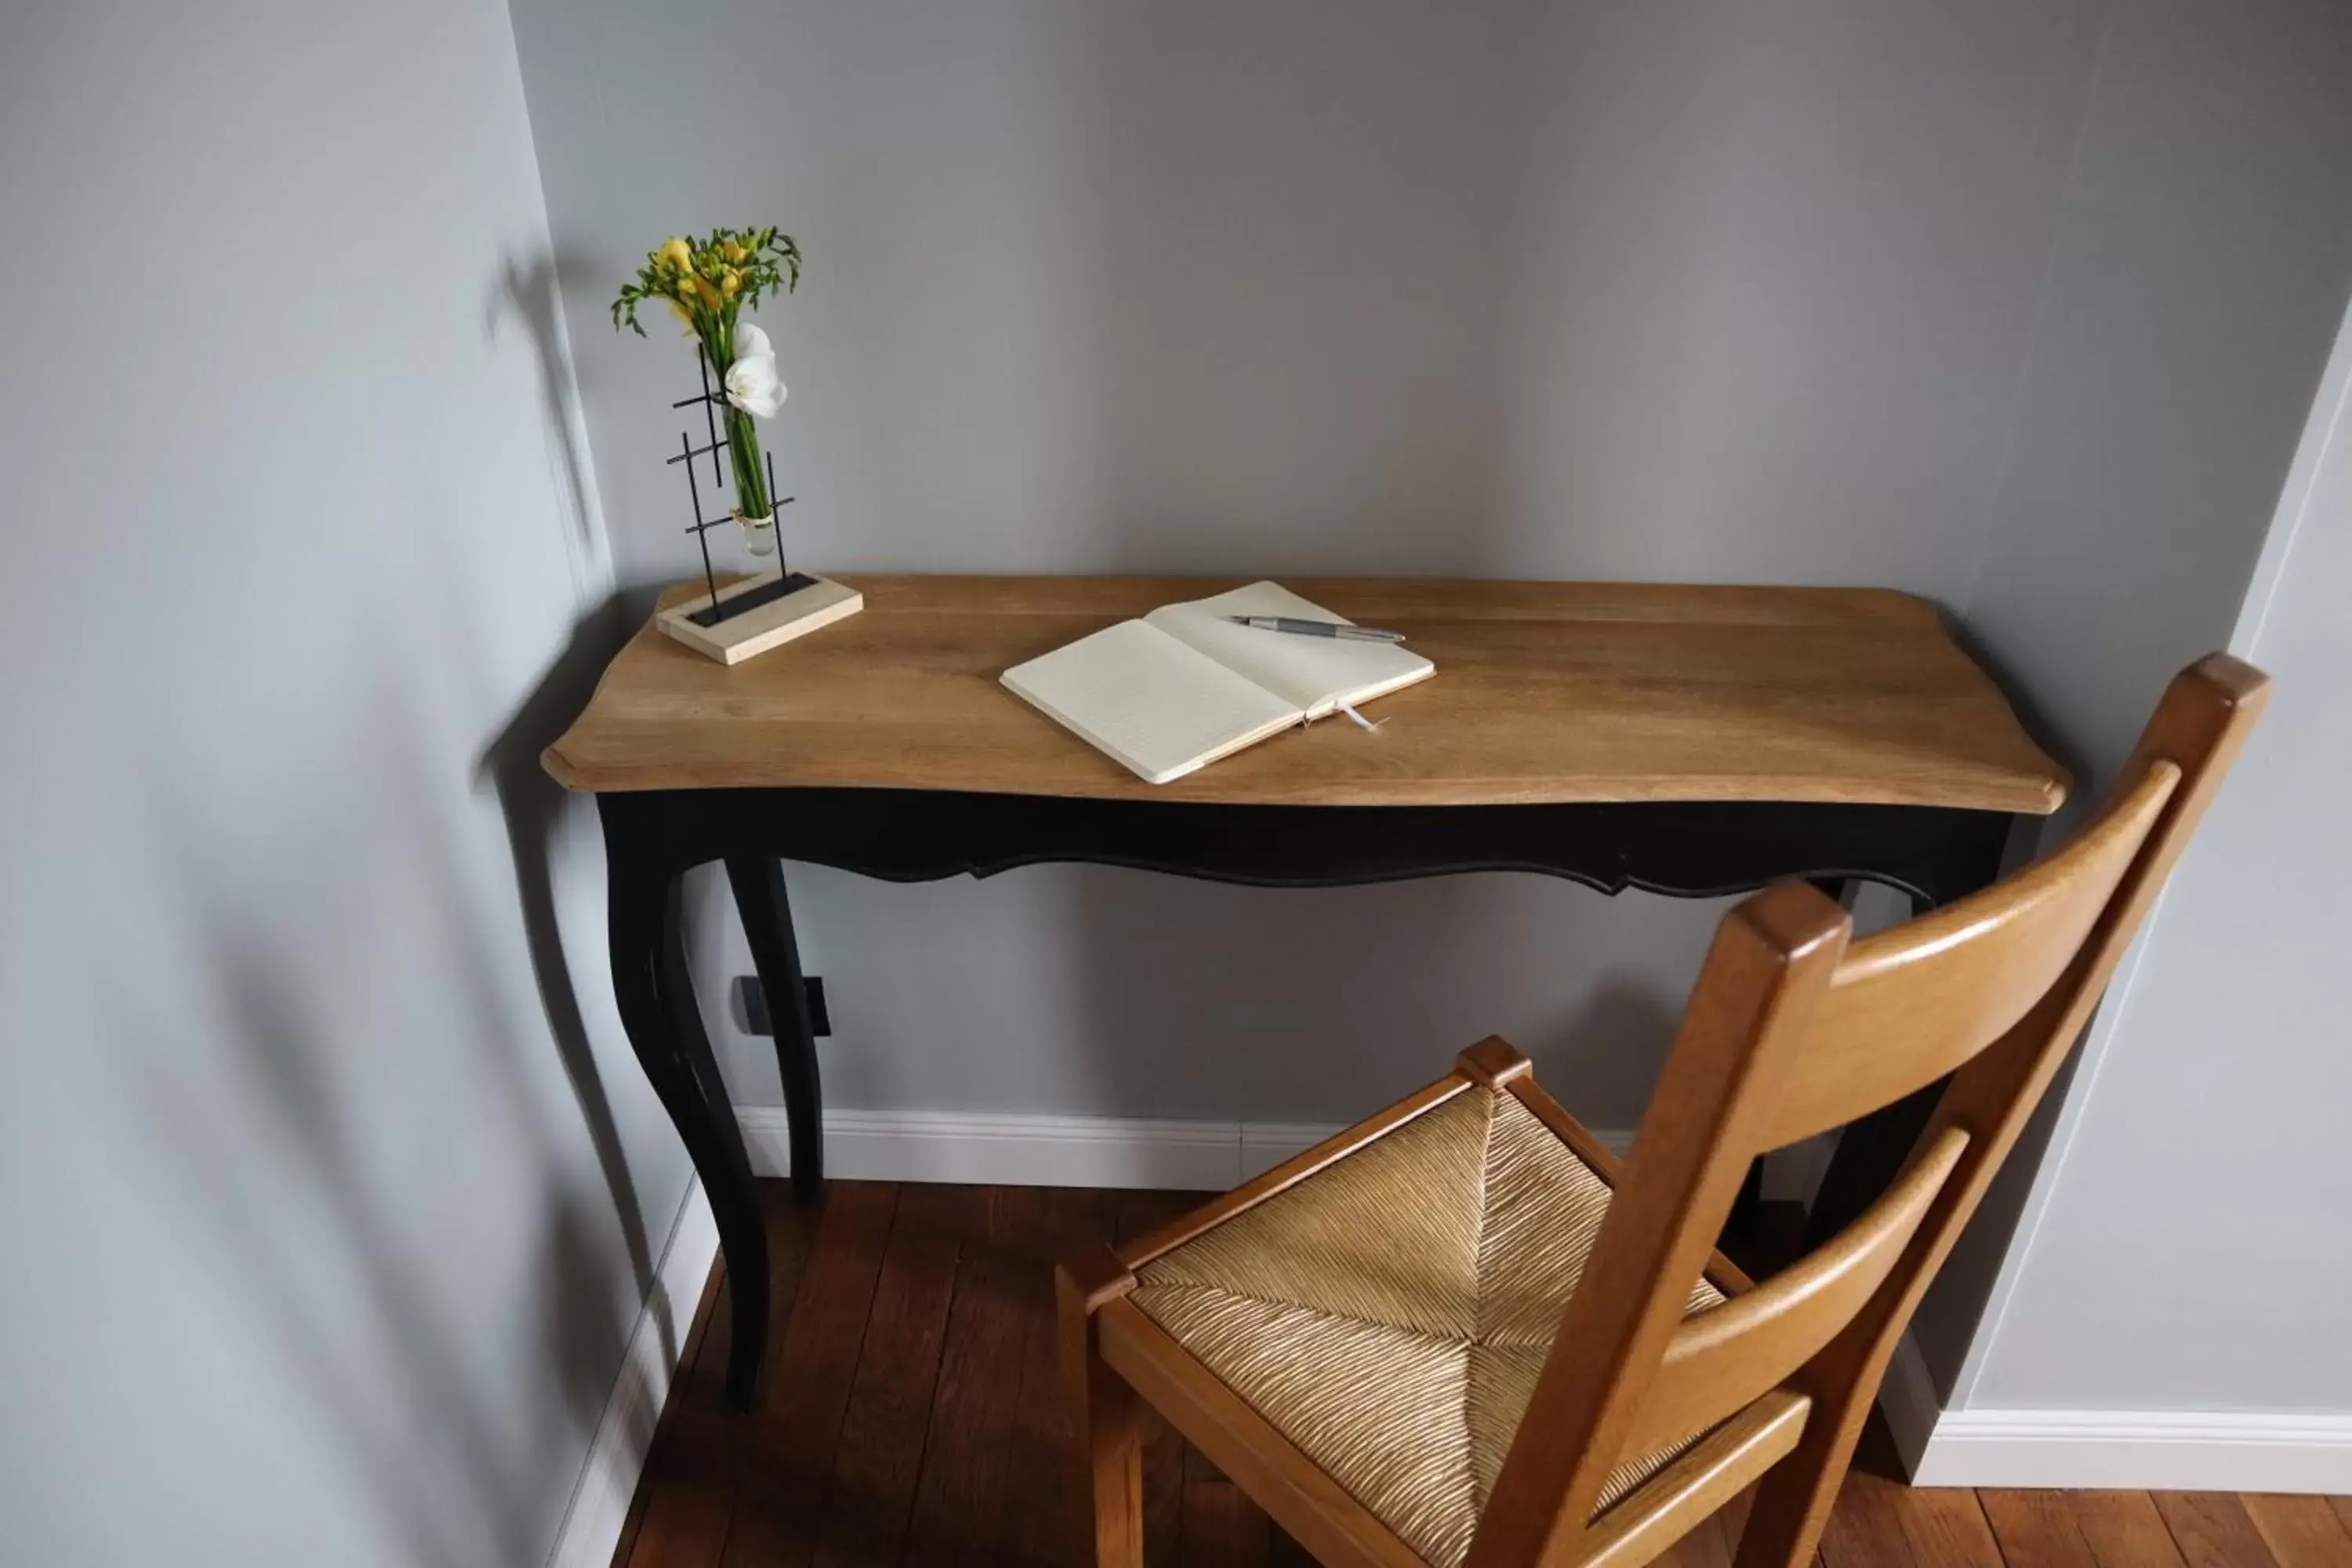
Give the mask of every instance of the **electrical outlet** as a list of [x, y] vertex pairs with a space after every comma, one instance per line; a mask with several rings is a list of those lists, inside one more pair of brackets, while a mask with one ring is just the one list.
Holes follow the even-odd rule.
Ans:
[[[773, 1037], [774, 1028], [761, 984], [756, 975], [736, 975], [732, 984], [733, 1020], [743, 1033], [756, 1037]], [[832, 1031], [822, 976], [804, 976], [803, 983], [814, 1037], [828, 1037]]]

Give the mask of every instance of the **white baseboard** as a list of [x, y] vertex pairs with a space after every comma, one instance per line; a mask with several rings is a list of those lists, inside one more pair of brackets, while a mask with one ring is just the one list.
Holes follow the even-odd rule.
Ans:
[[[1341, 1130], [1328, 1125], [1022, 1114], [844, 1110], [825, 1113], [825, 1173], [844, 1179], [1223, 1191]], [[738, 1108], [738, 1119], [755, 1173], [777, 1177], [789, 1172], [789, 1135], [781, 1107]]]
[[[984, 1113], [832, 1111], [824, 1114], [826, 1173], [844, 1179], [1223, 1191], [1344, 1130], [1338, 1124]], [[755, 1173], [777, 1177], [789, 1172], [789, 1141], [785, 1115], [781, 1107], [738, 1108], [738, 1119]], [[1631, 1133], [1601, 1131], [1597, 1135], [1619, 1152], [1630, 1146]]]
[[[827, 1172], [849, 1179], [972, 1183], [994, 1184], [1156, 1187], [1176, 1190], [1224, 1190], [1343, 1131], [1343, 1124], [951, 1112], [833, 1111], [825, 1114]], [[1809, 1199], [1827, 1163], [1827, 1142], [1811, 1140], [1766, 1157], [1763, 1195], [1769, 1199]], [[784, 1111], [777, 1107], [738, 1108], [739, 1121], [756, 1173], [779, 1177], [789, 1170], [789, 1143]], [[1633, 1130], [1594, 1129], [1595, 1136], [1622, 1158], [1631, 1151]]]
[[2352, 1415], [2304, 1415], [2191, 1411], [2117, 1411], [1976, 1409], [1943, 1412], [1924, 1360], [1906, 1334], [1892, 1363], [1879, 1400], [1896, 1446], [1916, 1487], [2150, 1489], [2345, 1494], [2352, 1491]]
[[626, 1346], [619, 1377], [605, 1407], [549, 1559], [549, 1568], [609, 1568], [705, 1284], [719, 1249], [716, 1222], [698, 1182], [691, 1181], [656, 1267], [654, 1283]]

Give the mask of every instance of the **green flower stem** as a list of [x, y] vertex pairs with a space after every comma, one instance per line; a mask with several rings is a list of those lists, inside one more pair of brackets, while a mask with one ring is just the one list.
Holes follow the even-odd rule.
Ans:
[[[737, 500], [736, 508], [745, 518], [767, 518], [772, 511], [754, 422], [751, 415], [727, 404], [724, 422]], [[702, 339], [702, 351], [711, 365], [714, 385], [723, 398], [725, 369], [732, 363], [733, 312], [714, 324], [728, 341], [715, 343], [707, 337]]]
[[744, 516], [756, 519], [769, 516], [772, 510], [769, 496], [753, 418], [749, 413], [729, 406], [726, 427], [740, 509]]

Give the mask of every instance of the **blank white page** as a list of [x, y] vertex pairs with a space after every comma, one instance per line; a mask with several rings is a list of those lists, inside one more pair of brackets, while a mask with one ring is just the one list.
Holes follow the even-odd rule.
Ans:
[[1151, 784], [1167, 783], [1303, 720], [1298, 707], [1139, 619], [1108, 627], [1003, 672], [1002, 684]]
[[1309, 718], [1321, 718], [1343, 701], [1353, 706], [1425, 679], [1435, 669], [1429, 659], [1400, 645], [1273, 632], [1231, 624], [1228, 616], [1281, 616], [1346, 623], [1346, 619], [1267, 580], [1205, 599], [1164, 605], [1145, 617], [1153, 625], [1223, 665], [1296, 704]]

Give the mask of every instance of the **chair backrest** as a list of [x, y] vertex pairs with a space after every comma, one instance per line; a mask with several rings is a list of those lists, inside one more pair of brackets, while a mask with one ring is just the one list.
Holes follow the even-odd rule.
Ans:
[[[1481, 1522], [1469, 1568], [1569, 1558], [1613, 1468], [1717, 1425], [1778, 1387], [1811, 1400], [1798, 1453], [1783, 1462], [1842, 1469], [1896, 1338], [2091, 1012], [2261, 708], [2267, 679], [2239, 660], [2215, 654], [2175, 678], [2100, 815], [2062, 848], [1980, 894], [1859, 942], [1840, 907], [1803, 883], [1776, 886], [1727, 914], [1699, 977], [1629, 1163]], [[1837, 1237], [1749, 1291], [1686, 1321], [1684, 1306], [1754, 1157], [1880, 1109], [1948, 1075], [1951, 1080], [1904, 1171], [1886, 1194]], [[1787, 1509], [1825, 1509], [1799, 1487]]]

